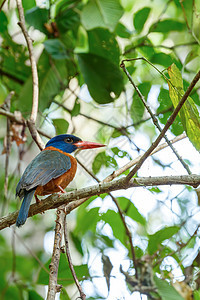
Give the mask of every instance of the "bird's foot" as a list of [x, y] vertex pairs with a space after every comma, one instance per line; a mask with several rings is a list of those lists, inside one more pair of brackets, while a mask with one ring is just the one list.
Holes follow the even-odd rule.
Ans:
[[60, 185], [56, 186], [58, 187], [61, 193], [66, 193], [66, 192]]
[[36, 196], [38, 195], [35, 195], [35, 199], [37, 204], [38, 204], [42, 201]]

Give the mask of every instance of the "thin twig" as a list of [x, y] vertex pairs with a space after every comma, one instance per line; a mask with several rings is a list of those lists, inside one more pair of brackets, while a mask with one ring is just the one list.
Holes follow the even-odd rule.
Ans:
[[195, 76], [185, 93], [182, 97], [171, 116], [170, 116], [165, 125], [162, 131], [155, 141], [152, 144], [149, 148], [141, 158], [139, 162], [137, 164], [128, 175], [127, 174], [126, 180], [129, 181], [139, 169], [150, 154], [158, 145], [165, 134], [174, 121], [180, 110], [183, 105], [187, 99], [191, 92], [194, 87], [200, 78], [200, 70]]
[[[121, 66], [124, 72], [127, 76], [130, 82], [133, 86], [137, 93], [144, 106], [150, 115], [154, 124], [161, 133], [162, 131], [162, 129], [155, 115], [152, 111], [150, 107], [145, 100], [144, 96], [142, 94], [138, 88], [135, 84], [131, 76], [126, 68], [124, 62], [127, 60], [123, 60]], [[192, 173], [189, 168], [189, 167], [183, 160], [178, 153], [169, 140], [165, 134], [164, 136], [163, 136], [167, 143], [174, 153], [183, 166], [186, 170], [188, 174], [192, 174]]]
[[145, 43], [145, 41], [142, 41], [142, 42], [130, 48], [125, 51], [124, 52], [123, 54], [124, 56], [130, 53], [136, 49], [141, 47], [158, 48], [163, 48], [169, 50], [174, 50], [179, 47], [186, 47], [196, 45], [198, 45], [198, 42], [194, 41], [194, 42], [183, 43], [172, 46], [160, 45], [156, 45]]
[[[191, 20], [191, 27], [189, 24], [187, 16], [184, 5], [183, 4], [183, 0], [180, 0], [179, 2], [181, 6], [183, 13], [183, 14], [187, 28], [188, 28], [188, 32], [191, 33], [192, 36], [199, 45], [200, 43], [200, 42], [194, 32], [193, 27], [192, 29], [193, 25], [193, 17]], [[194, 6], [194, 2], [193, 0], [193, 4]]]
[[50, 271], [49, 278], [48, 292], [47, 296], [47, 300], [55, 300], [56, 294], [61, 291], [62, 285], [58, 285], [57, 281], [58, 275], [58, 270], [60, 258], [60, 251], [63, 233], [64, 227], [64, 222], [65, 214], [62, 206], [57, 209], [57, 215], [55, 233], [54, 244], [52, 258], [51, 262], [49, 266]]
[[40, 149], [41, 151], [44, 147], [44, 144], [41, 139], [36, 129], [35, 124], [37, 117], [38, 107], [39, 89], [39, 85], [37, 68], [36, 61], [34, 55], [32, 41], [31, 37], [29, 35], [25, 25], [25, 21], [24, 12], [21, 0], [16, 0], [19, 14], [19, 20], [18, 24], [21, 28], [27, 44], [31, 65], [32, 74], [33, 92], [32, 110], [31, 113], [30, 118], [27, 122], [28, 127], [31, 134], [36, 143]]
[[73, 277], [76, 285], [78, 289], [80, 294], [80, 298], [83, 300], [87, 299], [86, 298], [86, 296], [82, 289], [82, 288], [79, 282], [73, 266], [73, 265], [70, 253], [68, 240], [67, 231], [67, 224], [66, 215], [65, 213], [64, 222], [64, 233], [65, 247], [67, 258], [69, 263], [69, 267], [71, 271]]
[[[174, 255], [176, 252], [177, 254], [177, 249], [172, 251], [171, 252], [166, 254], [166, 256], [162, 257], [160, 255], [161, 251], [167, 246], [162, 246], [164, 247], [160, 249], [160, 251], [156, 253], [156, 257], [157, 259], [155, 263], [153, 264], [153, 268], [154, 268], [158, 265], [160, 266], [162, 262], [166, 257], [170, 257]], [[189, 238], [186, 242], [179, 244], [179, 246], [178, 251], [179, 251], [188, 245], [194, 236], [197, 235], [199, 227], [200, 227], [200, 225], [198, 225], [196, 229], [192, 235], [191, 234]], [[180, 228], [183, 228], [183, 224], [181, 224]], [[180, 263], [179, 264], [180, 266]]]
[[124, 214], [116, 198], [110, 193], [109, 194], [110, 196], [113, 201], [117, 207], [119, 214], [125, 228], [126, 234], [128, 238], [130, 245], [132, 258], [135, 270], [135, 278], [138, 279], [138, 263], [136, 257], [135, 251], [132, 240], [132, 234], [127, 225], [126, 222]]
[[27, 124], [30, 132], [33, 139], [36, 143], [41, 151], [42, 150], [43, 150], [45, 146], [42, 140], [41, 139], [39, 134], [37, 130], [34, 122], [31, 121], [33, 120], [27, 120]]
[[18, 238], [20, 242], [31, 256], [37, 261], [40, 266], [45, 272], [49, 274], [49, 272], [46, 268], [44, 264], [42, 262], [32, 250], [28, 247], [24, 241], [24, 239], [20, 237], [20, 236], [16, 231], [15, 229], [15, 234], [17, 238]]
[[[5, 173], [4, 190], [4, 198], [3, 200], [1, 213], [2, 215], [4, 214], [5, 204], [7, 203], [8, 195], [8, 177], [9, 173], [8, 172], [9, 160], [11, 148], [11, 143], [10, 126], [10, 119], [7, 118], [7, 125], [6, 142], [5, 148], [6, 152], [5, 169]], [[14, 94], [14, 93], [12, 90], [5, 100], [5, 101], [3, 105], [4, 110], [10, 112], [10, 107], [11, 99]]]
[[13, 227], [12, 230], [12, 272], [11, 277], [13, 281], [15, 277], [16, 267], [16, 248], [15, 233], [15, 229], [17, 228]]
[[17, 115], [19, 114], [12, 113], [4, 109], [0, 108], [0, 115], [6, 116], [8, 118], [12, 121], [16, 123], [21, 125], [25, 124], [25, 120], [22, 118]]
[[3, 0], [2, 4], [0, 6], [0, 12], [2, 10], [4, 3], [5, 5], [6, 0]]
[[[90, 116], [83, 113], [79, 112], [79, 116], [82, 116], [88, 119], [96, 122], [102, 125], [107, 126], [108, 126], [114, 129], [118, 129], [119, 128], [111, 124], [106, 123], [106, 122], [96, 119]], [[61, 107], [66, 111], [71, 114], [72, 110], [68, 108], [63, 104], [58, 102], [59, 101], [53, 100], [53, 102], [57, 104], [57, 105]]]
[[[16, 112], [12, 113], [1, 108], [0, 109], [0, 115], [6, 116], [8, 118], [12, 121], [18, 124], [26, 126], [26, 121], [22, 116], [20, 113], [20, 117]], [[39, 128], [37, 128], [38, 133], [45, 137], [46, 137], [50, 139], [52, 138], [51, 136], [41, 129]]]

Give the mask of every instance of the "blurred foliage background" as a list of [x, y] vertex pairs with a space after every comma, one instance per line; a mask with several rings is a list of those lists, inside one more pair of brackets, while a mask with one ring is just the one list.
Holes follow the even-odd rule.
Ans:
[[[39, 108], [37, 124], [44, 142], [48, 141], [48, 137], [67, 132], [72, 133], [86, 140], [102, 142], [108, 145], [107, 150], [93, 151], [85, 151], [77, 156], [84, 166], [101, 180], [105, 177], [146, 150], [159, 133], [119, 65], [123, 58], [144, 58], [126, 64], [127, 69], [157, 118], [162, 127], [174, 109], [170, 98], [168, 84], [163, 74], [168, 77], [167, 68], [174, 63], [181, 72], [185, 91], [200, 67], [200, 2], [196, 0], [140, 0], [46, 0], [42, 1], [24, 0], [23, 5], [28, 32], [33, 40], [34, 52], [37, 62], [39, 81]], [[71, 253], [78, 277], [81, 281], [87, 299], [193, 299], [200, 300], [200, 256], [198, 191], [188, 186], [140, 188], [125, 191], [118, 191], [113, 194], [117, 199], [131, 233], [137, 265], [137, 271], [133, 263], [131, 249], [126, 231], [115, 204], [108, 195], [93, 197], [68, 216]], [[32, 78], [28, 51], [24, 38], [18, 25], [18, 14], [15, 1], [0, 1], [0, 21], [0, 145], [2, 154], [0, 162], [1, 167], [0, 182], [1, 193], [0, 202], [1, 217], [19, 208], [20, 203], [15, 198], [15, 188], [21, 173], [38, 151], [27, 129], [21, 123], [12, 121], [8, 130], [4, 101], [11, 91], [15, 91], [11, 101], [10, 110], [12, 118], [27, 119], [30, 114], [32, 105]], [[0, 299], [45, 299], [49, 279], [48, 268], [51, 258], [55, 220], [55, 211], [49, 211], [44, 214], [29, 218], [25, 226], [17, 230], [15, 226], [2, 230], [0, 234]], [[158, 176], [188, 174], [171, 150], [164, 150], [149, 158], [138, 172], [139, 176]], [[65, 255], [61, 253], [58, 278], [58, 283], [64, 286], [57, 299], [77, 299], [78, 293], [74, 285]], [[184, 139], [175, 146], [179, 154], [189, 166], [192, 173], [199, 173], [199, 154], [188, 140]], [[70, 188], [79, 188], [96, 182], [83, 168], [79, 167], [76, 178]], [[179, 135], [185, 130], [182, 117], [178, 116], [168, 132], [169, 139]], [[191, 93], [192, 102], [197, 116], [200, 103], [200, 84]], [[192, 133], [198, 141], [199, 135], [198, 120]], [[11, 149], [6, 149], [6, 137], [12, 139]], [[191, 113], [185, 119], [192, 119]]]

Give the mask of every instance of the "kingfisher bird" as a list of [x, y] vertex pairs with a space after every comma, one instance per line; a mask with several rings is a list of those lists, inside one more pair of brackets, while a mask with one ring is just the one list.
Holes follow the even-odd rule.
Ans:
[[61, 134], [50, 139], [43, 150], [32, 160], [25, 170], [16, 188], [16, 197], [19, 196], [20, 200], [23, 200], [16, 223], [17, 228], [21, 226], [25, 223], [27, 218], [31, 201], [35, 194], [36, 202], [40, 201], [37, 196], [43, 196], [58, 192], [66, 193], [64, 190], [74, 177], [77, 169], [77, 160], [69, 153], [71, 153], [78, 149], [86, 149], [102, 147], [106, 145], [98, 143], [83, 141], [79, 138], [73, 135], [67, 134]]

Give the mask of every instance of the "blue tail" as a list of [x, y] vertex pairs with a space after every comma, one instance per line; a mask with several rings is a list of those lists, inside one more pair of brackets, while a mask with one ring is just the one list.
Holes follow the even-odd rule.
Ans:
[[28, 216], [29, 209], [31, 201], [35, 192], [35, 189], [32, 190], [28, 192], [27, 193], [27, 190], [25, 195], [21, 206], [20, 209], [16, 223], [16, 226], [19, 227], [23, 225], [25, 223]]

